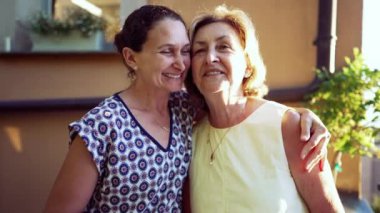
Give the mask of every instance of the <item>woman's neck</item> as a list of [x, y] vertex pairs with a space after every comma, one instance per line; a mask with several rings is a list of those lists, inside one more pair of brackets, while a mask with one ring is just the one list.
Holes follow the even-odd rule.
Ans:
[[158, 112], [159, 114], [167, 112], [168, 101], [169, 99], [170, 93], [166, 91], [160, 91], [155, 88], [151, 88], [144, 86], [139, 86], [139, 84], [132, 83], [130, 87], [123, 91], [120, 95], [127, 103], [129, 108], [140, 111], [144, 112]]
[[227, 128], [235, 125], [239, 123], [246, 118], [246, 109], [249, 103], [248, 98], [242, 95], [234, 96], [223, 97], [222, 95], [212, 95], [212, 97], [207, 97], [206, 100], [209, 110], [209, 120], [211, 125], [217, 128]]

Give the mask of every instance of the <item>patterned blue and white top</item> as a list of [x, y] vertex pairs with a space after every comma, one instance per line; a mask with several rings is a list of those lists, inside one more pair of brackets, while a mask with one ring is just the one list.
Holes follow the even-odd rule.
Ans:
[[182, 188], [184, 180], [187, 175], [191, 157], [191, 141], [194, 110], [189, 101], [188, 94], [182, 91], [171, 94], [168, 105], [170, 114], [170, 136], [168, 147], [164, 148], [142, 127], [128, 108], [117, 94], [103, 100], [99, 105], [88, 112], [79, 120], [69, 125], [71, 141], [78, 135], [82, 138], [96, 165], [99, 175], [96, 187], [90, 200], [85, 210], [87, 212], [180, 212], [182, 199]]

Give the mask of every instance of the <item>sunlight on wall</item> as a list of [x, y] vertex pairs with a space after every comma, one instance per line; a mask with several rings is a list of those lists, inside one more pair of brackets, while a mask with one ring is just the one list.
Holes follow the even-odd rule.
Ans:
[[16, 152], [21, 153], [23, 150], [23, 148], [21, 140], [21, 136], [19, 128], [15, 127], [8, 126], [10, 127], [5, 127], [4, 130], [9, 139], [10, 142], [12, 146]]

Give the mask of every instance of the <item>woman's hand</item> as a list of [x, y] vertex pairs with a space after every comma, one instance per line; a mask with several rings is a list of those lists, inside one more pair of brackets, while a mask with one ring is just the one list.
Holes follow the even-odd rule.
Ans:
[[307, 160], [305, 169], [309, 172], [314, 167], [318, 164], [321, 171], [322, 171], [324, 166], [324, 162], [327, 156], [327, 145], [330, 138], [330, 134], [327, 129], [317, 115], [312, 112], [311, 110], [303, 108], [295, 108], [301, 116], [301, 140], [307, 142], [304, 146], [301, 153], [301, 158], [304, 159], [308, 156], [308, 160]]

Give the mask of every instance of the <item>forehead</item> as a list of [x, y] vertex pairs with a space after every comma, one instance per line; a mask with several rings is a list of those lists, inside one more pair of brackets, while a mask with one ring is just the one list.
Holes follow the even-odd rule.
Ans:
[[185, 26], [181, 21], [168, 18], [166, 18], [155, 23], [152, 29], [149, 30], [146, 43], [148, 45], [159, 46], [165, 44], [180, 44], [185, 45], [189, 43], [189, 40]]
[[200, 27], [194, 36], [194, 40], [195, 42], [200, 40], [209, 39], [218, 39], [220, 38], [235, 39], [239, 40], [238, 34], [234, 28], [228, 24], [224, 22], [214, 22]]

